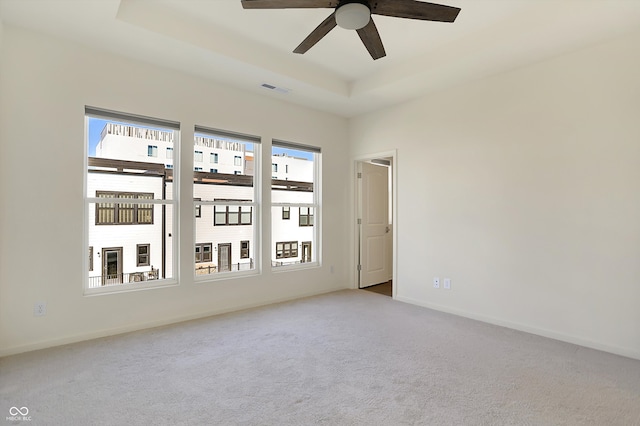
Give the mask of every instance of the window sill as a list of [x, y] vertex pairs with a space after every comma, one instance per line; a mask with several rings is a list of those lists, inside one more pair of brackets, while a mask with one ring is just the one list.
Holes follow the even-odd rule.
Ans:
[[169, 287], [173, 287], [179, 285], [176, 279], [160, 279], [150, 281], [134, 283], [127, 283], [104, 286], [93, 288], [84, 288], [84, 296], [94, 296], [121, 293]]

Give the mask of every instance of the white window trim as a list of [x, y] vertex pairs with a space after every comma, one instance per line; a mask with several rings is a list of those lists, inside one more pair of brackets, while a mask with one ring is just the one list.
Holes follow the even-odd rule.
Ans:
[[[89, 244], [89, 205], [93, 203], [104, 202], [104, 198], [91, 197], [87, 196], [89, 144], [88, 134], [89, 130], [89, 118], [97, 118], [118, 121], [146, 126], [162, 127], [163, 122], [172, 124], [166, 129], [173, 131], [174, 135], [174, 165], [180, 163], [180, 123], [166, 120], [160, 120], [142, 116], [95, 108], [87, 106], [85, 107], [84, 122], [83, 190], [84, 203], [83, 246], [83, 270], [82, 291], [84, 296], [95, 296], [145, 290], [168, 287], [177, 286], [179, 282], [179, 235], [178, 231], [180, 219], [179, 213], [180, 185], [179, 174], [174, 172], [172, 181], [173, 189], [173, 197], [169, 200], [162, 200], [156, 199], [144, 200], [146, 204], [158, 204], [172, 206], [172, 214], [173, 220], [171, 226], [166, 232], [171, 232], [173, 246], [171, 259], [165, 260], [172, 263], [173, 276], [169, 278], [160, 278], [156, 280], [133, 283], [122, 283], [117, 285], [94, 288], [89, 288], [89, 260], [87, 255]], [[94, 245], [94, 264], [96, 250]], [[118, 202], [123, 203], [123, 199]]]
[[[314, 227], [313, 225], [315, 248], [315, 260], [309, 262], [277, 266], [271, 266], [272, 273], [284, 273], [294, 270], [310, 269], [317, 268], [322, 266], [322, 243], [321, 238], [322, 232], [322, 187], [321, 183], [322, 169], [322, 158], [321, 151], [318, 147], [307, 146], [280, 141], [272, 140], [272, 147], [286, 148], [304, 150], [313, 154], [314, 167], [313, 182], [314, 186], [313, 199], [313, 203], [291, 203], [271, 202], [271, 209], [272, 215], [274, 207], [290, 206], [291, 208], [308, 207], [314, 208]], [[275, 243], [277, 242], [271, 234], [271, 250], [274, 251], [269, 253], [269, 264], [271, 264], [272, 258], [275, 258]]]
[[[253, 197], [254, 201], [221, 201], [203, 200], [194, 202], [194, 210], [195, 204], [206, 205], [231, 205], [252, 206], [253, 215], [252, 220], [253, 234], [253, 261], [254, 269], [249, 270], [217, 272], [212, 274], [201, 275], [197, 275], [195, 271], [195, 250], [192, 254], [192, 262], [194, 283], [199, 284], [203, 284], [225, 280], [241, 278], [252, 276], [261, 275], [262, 271], [261, 245], [262, 213], [261, 215], [262, 193], [261, 165], [262, 151], [262, 143], [261, 138], [254, 136], [237, 133], [205, 128], [197, 125], [194, 131], [194, 135], [206, 135], [230, 139], [235, 139], [239, 142], [244, 142], [253, 143], [254, 155], [253, 188], [254, 192]], [[196, 237], [196, 219], [194, 214], [192, 222], [194, 240], [193, 245], [197, 244]], [[213, 255], [216, 257], [217, 253], [214, 249]], [[216, 248], [218, 244], [214, 242]]]

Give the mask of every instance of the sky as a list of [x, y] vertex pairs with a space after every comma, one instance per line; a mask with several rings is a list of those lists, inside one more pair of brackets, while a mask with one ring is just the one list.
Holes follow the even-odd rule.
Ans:
[[[88, 156], [95, 156], [95, 150], [96, 146], [100, 140], [101, 133], [106, 123], [114, 121], [106, 120], [90, 117], [88, 125]], [[293, 157], [304, 158], [309, 160], [313, 160], [313, 153], [304, 151], [281, 148], [273, 148], [273, 154], [277, 155], [280, 154], [286, 154]], [[248, 150], [253, 151], [253, 144], [247, 144]], [[142, 128], [146, 126], [138, 126]]]

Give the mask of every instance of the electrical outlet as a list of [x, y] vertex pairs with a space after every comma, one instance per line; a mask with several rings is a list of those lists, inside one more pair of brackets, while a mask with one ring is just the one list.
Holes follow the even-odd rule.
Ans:
[[451, 289], [451, 279], [449, 278], [445, 278], [444, 281], [444, 289]]
[[38, 302], [34, 304], [34, 316], [42, 316], [46, 315], [46, 302]]
[[434, 277], [433, 280], [433, 286], [435, 289], [439, 289], [440, 287], [440, 281], [439, 277]]

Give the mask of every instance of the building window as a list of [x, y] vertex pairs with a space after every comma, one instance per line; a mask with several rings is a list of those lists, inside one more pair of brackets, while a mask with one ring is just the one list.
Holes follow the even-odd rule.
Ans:
[[303, 259], [297, 255], [300, 249], [295, 241], [303, 241], [302, 256], [304, 260], [305, 266], [317, 264], [321, 253], [319, 233], [320, 203], [320, 176], [321, 150], [317, 148], [284, 141], [272, 140], [272, 166], [278, 164], [280, 172], [284, 171], [292, 180], [272, 179], [271, 202], [272, 221], [271, 226], [271, 233], [272, 241], [279, 241], [275, 246], [275, 250], [271, 255], [272, 267], [299, 267]]
[[232, 205], [216, 205], [214, 208], [214, 226], [237, 225], [252, 225], [252, 206]]
[[[214, 241], [211, 264], [204, 265], [197, 262], [194, 266], [195, 279], [200, 280], [216, 278], [216, 274], [257, 274], [256, 265], [260, 265], [256, 258], [249, 258], [249, 249], [258, 241], [260, 221], [253, 216], [260, 211], [257, 192], [257, 181], [260, 177], [260, 137], [207, 128], [202, 126], [194, 126], [194, 151], [202, 151], [209, 157], [209, 173], [224, 174], [224, 180], [212, 175], [194, 174], [193, 185], [193, 196], [200, 199], [193, 203], [201, 206], [202, 220], [194, 219], [194, 227], [195, 241]], [[247, 161], [245, 168], [245, 157], [254, 159], [251, 163]]]
[[195, 166], [194, 171], [200, 172], [204, 169], [201, 167], [196, 167]]
[[166, 163], [165, 168], [169, 169], [173, 169], [173, 165], [171, 164], [167, 164]]
[[195, 262], [198, 263], [212, 262], [212, 243], [199, 243], [201, 244], [196, 244], [195, 249]]
[[153, 204], [141, 204], [128, 202], [132, 200], [146, 199], [151, 200], [155, 194], [149, 193], [138, 193], [107, 191], [96, 191], [96, 197], [99, 199], [110, 199], [110, 201], [96, 203], [95, 209], [96, 213], [95, 220], [95, 225], [127, 225], [142, 224], [153, 225]]
[[291, 241], [287, 242], [276, 242], [276, 258], [278, 259], [289, 258], [293, 258], [298, 256], [298, 241]]
[[138, 244], [136, 250], [137, 254], [137, 258], [136, 262], [138, 267], [143, 266], [150, 266], [150, 244]]
[[[178, 205], [173, 178], [179, 175], [179, 170], [171, 171], [170, 167], [179, 168], [179, 164], [164, 158], [159, 162], [156, 157], [179, 158], [179, 122], [123, 113], [86, 106], [85, 111], [85, 141], [86, 169], [84, 175], [84, 209], [86, 213], [85, 250], [89, 249], [90, 264], [84, 280], [85, 294], [96, 294], [175, 284], [174, 276], [177, 267], [178, 247], [177, 224], [174, 220]], [[152, 269], [141, 272], [137, 265], [146, 267], [153, 265]], [[146, 148], [147, 158], [143, 157]], [[136, 244], [141, 241], [146, 244]]]
[[278, 171], [278, 164], [274, 163], [272, 163], [272, 173], [277, 173]]
[[299, 226], [313, 226], [313, 208], [307, 207], [300, 207], [299, 210]]
[[249, 241], [247, 240], [243, 241], [242, 240], [240, 246], [241, 248], [240, 257], [241, 259], [245, 259], [249, 258]]
[[194, 162], [202, 162], [203, 160], [203, 152], [201, 151], [194, 151]]
[[[201, 213], [202, 207], [200, 204], [196, 204], [194, 207], [195, 211], [195, 216], [196, 218], [200, 218], [201, 217]], [[194, 201], [201, 201], [201, 198], [194, 198]]]

